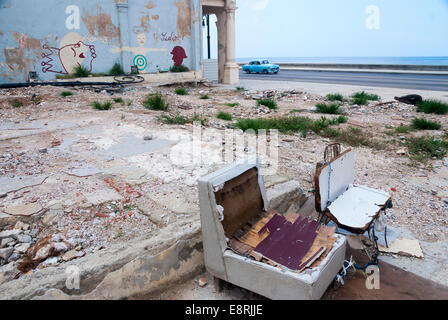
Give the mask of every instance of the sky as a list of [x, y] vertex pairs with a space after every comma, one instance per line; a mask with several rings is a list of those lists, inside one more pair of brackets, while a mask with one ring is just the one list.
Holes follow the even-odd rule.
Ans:
[[[236, 25], [236, 58], [255, 57], [391, 57], [434, 56], [448, 56], [448, 0], [237, 0]], [[216, 58], [216, 27], [212, 19], [212, 58]]]

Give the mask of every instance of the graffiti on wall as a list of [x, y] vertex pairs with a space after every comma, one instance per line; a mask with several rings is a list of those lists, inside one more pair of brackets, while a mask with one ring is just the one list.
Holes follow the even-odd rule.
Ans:
[[114, 39], [119, 39], [120, 35], [120, 32], [118, 27], [112, 23], [111, 15], [103, 13], [101, 7], [97, 7], [98, 12], [97, 15], [89, 15], [85, 8], [83, 11], [84, 15], [82, 19], [90, 35], [95, 37], [102, 38], [108, 40]]
[[85, 43], [80, 35], [76, 33], [68, 33], [61, 41], [58, 47], [49, 46], [47, 42], [43, 45], [41, 66], [44, 73], [50, 72], [60, 74], [71, 74], [77, 66], [83, 66], [90, 72], [93, 70], [93, 63], [97, 56], [95, 46]]
[[172, 60], [174, 61], [174, 65], [177, 66], [181, 66], [185, 58], [188, 58], [185, 51], [183, 47], [179, 46], [175, 46], [171, 52], [172, 56]]
[[17, 42], [17, 47], [12, 47], [4, 48], [3, 52], [5, 59], [0, 65], [4, 68], [2, 74], [7, 77], [12, 81], [18, 78], [26, 78], [29, 70], [32, 70], [32, 65], [39, 62], [34, 57], [38, 56], [40, 52], [40, 39], [33, 38], [26, 34], [22, 34], [17, 32], [11, 31], [14, 38]]
[[141, 71], [146, 70], [149, 64], [147, 58], [147, 54], [150, 52], [164, 52], [168, 50], [165, 48], [146, 48], [145, 45], [147, 41], [146, 33], [140, 32], [137, 36], [137, 41], [139, 45], [138, 47], [130, 47], [126, 46], [121, 48], [114, 48], [110, 51], [115, 52], [121, 52], [128, 51], [133, 53], [134, 55], [133, 61], [135, 66]]
[[174, 3], [178, 10], [177, 17], [177, 32], [180, 39], [184, 39], [185, 37], [189, 37], [191, 34], [191, 25], [192, 21], [191, 16], [191, 11], [190, 7], [191, 3], [190, 0], [176, 0]]

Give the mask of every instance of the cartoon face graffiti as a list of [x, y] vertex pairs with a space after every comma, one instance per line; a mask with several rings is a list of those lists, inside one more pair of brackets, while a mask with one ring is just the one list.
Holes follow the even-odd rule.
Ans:
[[48, 60], [44, 60], [41, 64], [43, 73], [50, 72], [62, 74], [69, 74], [73, 72], [76, 67], [84, 65], [88, 71], [92, 71], [93, 65], [93, 60], [96, 59], [96, 55], [95, 46], [86, 44], [82, 39], [81, 36], [75, 33], [70, 33], [61, 40], [59, 48], [44, 45], [43, 48], [42, 58]]
[[180, 46], [175, 46], [171, 52], [171, 54], [174, 56], [172, 57], [175, 66], [181, 66], [185, 58], [188, 58], [184, 49]]
[[147, 38], [145, 34], [146, 33], [139, 33], [137, 36], [137, 41], [140, 47], [144, 47], [145, 43], [146, 45]]
[[87, 68], [90, 72], [92, 69], [92, 63], [96, 56], [95, 47], [92, 45], [86, 45], [83, 41], [79, 41], [79, 42], [72, 44], [67, 45], [59, 49], [59, 56], [63, 67], [67, 73], [73, 72], [75, 68], [82, 65], [84, 61], [87, 57], [91, 57], [90, 63], [89, 63]]

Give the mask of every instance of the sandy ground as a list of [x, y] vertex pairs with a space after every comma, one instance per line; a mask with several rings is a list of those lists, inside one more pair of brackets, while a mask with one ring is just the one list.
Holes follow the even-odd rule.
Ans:
[[[170, 125], [160, 122], [161, 115], [197, 117], [207, 120], [207, 127], [217, 129], [221, 132], [233, 124], [229, 121], [216, 119], [218, 111], [230, 112], [234, 119], [296, 115], [319, 119], [324, 115], [313, 113], [314, 104], [325, 100], [324, 95], [337, 92], [347, 95], [362, 90], [379, 94], [383, 101], [389, 101], [393, 96], [411, 93], [404, 90], [296, 83], [257, 81], [244, 81], [240, 84], [250, 91], [235, 91], [233, 86], [204, 87], [191, 87], [187, 96], [178, 96], [173, 92], [175, 87], [158, 88], [142, 84], [112, 96], [103, 91], [97, 92], [87, 89], [72, 89], [74, 96], [63, 98], [59, 93], [68, 89], [45, 87], [3, 90], [0, 99], [0, 176], [4, 197], [0, 199], [0, 232], [13, 228], [17, 217], [8, 213], [20, 211], [20, 205], [32, 205], [32, 214], [25, 219], [18, 218], [31, 225], [22, 232], [31, 237], [30, 245], [48, 235], [61, 234], [85, 255], [101, 250], [118, 241], [126, 241], [145, 234], [157, 234], [159, 226], [179, 221], [189, 224], [200, 219], [196, 183], [198, 178], [223, 166], [219, 161], [212, 161], [219, 149], [213, 136], [205, 135], [201, 141], [203, 156], [208, 161], [199, 165], [184, 160], [189, 155], [194, 128], [191, 124]], [[443, 137], [444, 131], [424, 132], [413, 132], [401, 135], [387, 134], [392, 128], [409, 123], [415, 117], [419, 116], [414, 107], [400, 103], [380, 104], [374, 101], [367, 106], [353, 107], [346, 103], [343, 107], [349, 121], [338, 128], [357, 127], [372, 139], [385, 143], [386, 147], [381, 150], [356, 146], [356, 183], [390, 192], [394, 200], [395, 207], [388, 211], [388, 224], [400, 229], [405, 237], [419, 240], [425, 254], [424, 260], [394, 255], [383, 257], [389, 262], [444, 285], [448, 285], [448, 242], [447, 238], [448, 204], [448, 160], [431, 160], [425, 165], [412, 162], [406, 153], [401, 153], [400, 140], [423, 135]], [[280, 134], [278, 142], [272, 140], [268, 145], [278, 147], [278, 168], [274, 175], [299, 180], [305, 190], [313, 190], [313, 176], [316, 163], [322, 161], [324, 148], [331, 140], [311, 133], [305, 138], [300, 134]], [[151, 111], [141, 107], [146, 94], [160, 91], [171, 106], [167, 112]], [[93, 100], [108, 101], [121, 96], [130, 105], [115, 103], [111, 111], [96, 111], [89, 105]], [[271, 96], [278, 100], [279, 110], [273, 111], [256, 105], [254, 97]], [[24, 256], [16, 248], [24, 243], [14, 239], [8, 244], [1, 244], [6, 248], [14, 248], [14, 260], [8, 264], [17, 264]], [[424, 115], [428, 119], [440, 121], [445, 131], [448, 127], [448, 116]], [[438, 92], [421, 92], [422, 96], [448, 100], [448, 95]], [[24, 106], [15, 109], [9, 102], [14, 99], [23, 99]], [[275, 160], [272, 155], [263, 155], [264, 164]], [[240, 153], [248, 155], [255, 151], [249, 147]], [[199, 99], [204, 94], [210, 96], [208, 100]], [[227, 103], [239, 103], [232, 108]], [[65, 263], [62, 258], [55, 263]]]

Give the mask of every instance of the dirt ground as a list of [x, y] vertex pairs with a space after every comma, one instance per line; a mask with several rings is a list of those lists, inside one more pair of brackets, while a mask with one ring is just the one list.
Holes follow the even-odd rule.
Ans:
[[[61, 235], [68, 245], [60, 257], [49, 261], [46, 256], [34, 271], [52, 264], [60, 264], [104, 249], [113, 243], [126, 241], [142, 235], [156, 234], [160, 226], [183, 220], [186, 225], [200, 219], [196, 183], [198, 178], [220, 167], [217, 163], [198, 165], [172, 162], [172, 149], [184, 150], [191, 139], [192, 124], [164, 124], [159, 117], [164, 115], [206, 119], [206, 127], [222, 130], [230, 128], [238, 118], [265, 118], [283, 116], [305, 116], [316, 120], [324, 116], [330, 119], [336, 116], [314, 113], [316, 103], [325, 102], [325, 96], [292, 89], [288, 90], [242, 91], [223, 87], [189, 86], [189, 95], [181, 96], [174, 93], [175, 87], [153, 87], [142, 84], [128, 87], [122, 92], [111, 95], [104, 90], [46, 87], [0, 90], [0, 231], [20, 230], [15, 234], [2, 236], [0, 264], [3, 272], [0, 282], [13, 281], [18, 264], [24, 259], [28, 248], [38, 241], [48, 236]], [[431, 159], [423, 164], [411, 160], [407, 149], [400, 142], [412, 137], [427, 136], [444, 139], [445, 131], [415, 131], [399, 134], [392, 132], [396, 127], [409, 124], [414, 117], [423, 117], [414, 106], [396, 102], [379, 101], [362, 106], [343, 105], [344, 115], [348, 117], [348, 123], [338, 125], [338, 129], [357, 128], [367, 138], [380, 144], [383, 148], [356, 147], [356, 183], [391, 192], [395, 206], [388, 211], [388, 224], [401, 230], [406, 237], [418, 239], [426, 255], [424, 259], [388, 256], [388, 262], [405, 266], [408, 270], [448, 286], [447, 252], [448, 196], [448, 159]], [[298, 180], [305, 190], [312, 190], [315, 164], [323, 159], [324, 147], [332, 141], [310, 132], [306, 137], [297, 134], [280, 134], [278, 145], [279, 151], [277, 176]], [[142, 106], [147, 94], [160, 91], [170, 106], [168, 111], [151, 111]], [[110, 111], [95, 111], [90, 104], [94, 101], [104, 102], [123, 97], [124, 103], [114, 103]], [[268, 97], [277, 100], [278, 110], [256, 105], [255, 98]], [[424, 118], [442, 123], [444, 130], [448, 130], [448, 115], [428, 115]], [[205, 137], [203, 144], [206, 154], [213, 155], [212, 137]], [[219, 110], [232, 114], [234, 121], [224, 121], [216, 118]], [[62, 97], [61, 91], [72, 91], [74, 96]], [[14, 100], [19, 100], [23, 106], [13, 107]], [[210, 99], [200, 99], [207, 94]], [[254, 150], [244, 150], [248, 155]], [[17, 226], [17, 221], [26, 224]]]

